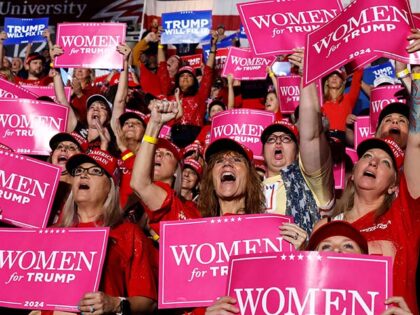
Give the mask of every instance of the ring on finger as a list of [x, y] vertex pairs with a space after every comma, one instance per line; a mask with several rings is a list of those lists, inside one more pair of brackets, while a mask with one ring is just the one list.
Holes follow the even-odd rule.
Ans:
[[93, 305], [90, 305], [90, 313], [94, 313], [95, 311], [95, 307], [94, 309]]
[[297, 232], [294, 237], [295, 240], [297, 240], [299, 236], [299, 234]]

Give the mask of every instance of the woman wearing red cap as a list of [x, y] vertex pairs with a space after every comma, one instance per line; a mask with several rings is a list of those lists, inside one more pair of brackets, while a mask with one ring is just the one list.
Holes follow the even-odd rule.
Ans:
[[[413, 126], [409, 133], [409, 138], [405, 158], [403, 152], [393, 140], [389, 138], [383, 140], [376, 138], [366, 140], [359, 145], [357, 149], [359, 159], [354, 168], [342, 197], [335, 210], [336, 215], [334, 219], [345, 220], [361, 231], [368, 242], [370, 254], [377, 254], [391, 256], [393, 260], [394, 287], [393, 294], [404, 297], [414, 314], [418, 314], [416, 299], [416, 285], [415, 280], [420, 244], [420, 205], [419, 201], [420, 193], [420, 179], [418, 175], [420, 150], [420, 133]], [[420, 103], [412, 107], [418, 108]], [[320, 222], [325, 223], [326, 219]]]
[[184, 165], [182, 173], [181, 196], [187, 201], [191, 201], [191, 202], [195, 201], [196, 197], [198, 197], [199, 187], [200, 180], [202, 175], [202, 165], [196, 160], [192, 158], [184, 159], [183, 165]]
[[[66, 164], [66, 168], [73, 178], [72, 183], [71, 193], [66, 203], [58, 227], [87, 227], [106, 226], [110, 227], [110, 239], [100, 287], [100, 291], [87, 293], [82, 296], [79, 305], [79, 310], [84, 313], [104, 314], [113, 313], [131, 314], [136, 313], [151, 313], [155, 309], [157, 297], [156, 286], [150, 261], [148, 240], [136, 225], [123, 221], [119, 205], [118, 188], [115, 175], [117, 164], [116, 159], [106, 152], [99, 150], [95, 150], [88, 154], [78, 154], [71, 157]], [[53, 312], [42, 311], [42, 314], [53, 314]]]

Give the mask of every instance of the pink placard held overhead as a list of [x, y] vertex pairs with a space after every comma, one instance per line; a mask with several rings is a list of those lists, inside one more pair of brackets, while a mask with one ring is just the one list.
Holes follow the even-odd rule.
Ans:
[[[54, 100], [56, 103], [56, 97], [54, 89], [54, 86], [44, 86], [26, 85], [22, 85], [22, 87], [35, 94], [39, 97], [40, 96], [47, 96]], [[67, 101], [70, 102], [71, 95], [72, 91], [72, 87], [66, 86], [64, 88]]]
[[256, 1], [237, 4], [239, 14], [249, 40], [251, 48], [256, 55], [275, 55], [291, 53], [294, 48], [304, 46], [305, 42], [305, 37], [307, 33], [316, 29], [334, 18], [342, 9], [341, 2], [336, 0], [330, 1], [319, 0], [307, 1], [303, 0], [281, 1], [271, 0]]
[[0, 99], [7, 98], [19, 98], [36, 99], [37, 95], [36, 94], [21, 86], [0, 78]]
[[24, 99], [0, 99], [0, 138], [3, 143], [14, 149], [15, 152], [36, 155], [49, 155], [51, 150], [49, 146], [49, 141], [52, 136], [59, 132], [63, 132], [66, 130], [68, 113], [68, 108], [63, 105], [47, 102]]
[[385, 309], [384, 301], [392, 294], [392, 258], [379, 256], [342, 254], [327, 252], [301, 252], [245, 255], [232, 258], [229, 265], [229, 274], [226, 294], [238, 300], [236, 305], [240, 310], [240, 314], [246, 315], [253, 314], [358, 314], [381, 314]]
[[0, 150], [0, 209], [2, 210], [0, 220], [10, 224], [22, 227], [46, 227], [48, 222], [50, 212], [58, 185], [61, 174], [61, 168], [46, 162], [41, 161], [11, 152]]
[[0, 301], [0, 306], [14, 308], [37, 310], [57, 310], [79, 312], [78, 307], [81, 298], [85, 293], [97, 291], [100, 283], [102, 267], [106, 253], [109, 229], [105, 228], [86, 229], [82, 228], [15, 229], [2, 228], [0, 232], [0, 237], [2, 241], [0, 245], [1, 266], [0, 271], [0, 279], [2, 290]]
[[342, 162], [338, 163], [334, 163], [333, 168], [333, 172], [335, 187], [335, 189], [339, 189], [341, 190], [345, 188], [345, 164], [343, 160]]
[[307, 35], [305, 54], [304, 84], [306, 85], [344, 65], [354, 60], [358, 68], [379, 56], [383, 56], [404, 62], [417, 61], [412, 63], [420, 63], [420, 60], [412, 60], [413, 54], [408, 54], [405, 49], [407, 42], [406, 38], [414, 24], [408, 0], [373, 0], [369, 1], [355, 0], [348, 5], [338, 16], [328, 23]]
[[223, 111], [212, 118], [211, 133], [210, 143], [220, 138], [230, 138], [248, 147], [253, 153], [256, 158], [262, 158], [262, 144], [260, 138], [264, 129], [273, 122], [275, 118], [273, 113], [267, 111], [248, 109], [233, 109], [231, 110]]
[[237, 215], [180, 221], [161, 221], [159, 280], [159, 308], [176, 308], [202, 306], [210, 305], [217, 297], [223, 295], [226, 287], [226, 280], [229, 257], [237, 254], [277, 252], [289, 252], [294, 250], [293, 246], [280, 237], [278, 227], [283, 223], [292, 221], [291, 217], [263, 214], [265, 215]]
[[356, 119], [354, 126], [354, 148], [357, 149], [357, 147], [361, 142], [365, 140], [373, 137], [373, 134], [371, 134], [370, 129], [370, 117], [368, 116], [358, 116]]
[[275, 56], [269, 56], [265, 57], [259, 56], [254, 55], [250, 49], [239, 48], [235, 47], [229, 47], [229, 51], [225, 65], [221, 76], [227, 77], [228, 74], [232, 74], [235, 79], [244, 80], [256, 80], [265, 79], [267, 76], [267, 67], [270, 67], [274, 62], [276, 58]]
[[116, 47], [121, 43], [125, 42], [126, 27], [126, 23], [63, 23], [57, 25], [57, 44], [64, 50], [64, 54], [55, 58], [54, 63], [55, 67], [83, 68], [108, 69], [122, 69], [123, 65], [123, 55], [116, 51]]
[[403, 91], [405, 89], [400, 85], [387, 85], [385, 86], [380, 86], [372, 89], [370, 97], [370, 131], [372, 134], [376, 132], [376, 130], [380, 113], [387, 105], [394, 102], [398, 102], [405, 103], [405, 99], [398, 97], [398, 93]]
[[283, 76], [277, 77], [278, 91], [278, 95], [280, 103], [280, 109], [283, 114], [289, 114], [293, 113], [296, 108], [299, 104], [300, 96], [300, 90], [301, 76], [295, 75], [290, 76]]

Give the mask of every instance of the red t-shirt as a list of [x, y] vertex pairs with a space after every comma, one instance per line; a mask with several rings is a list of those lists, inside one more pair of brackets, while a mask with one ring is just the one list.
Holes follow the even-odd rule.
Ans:
[[[121, 172], [120, 185], [120, 191], [119, 189], [120, 197], [120, 204], [123, 209], [129, 197], [133, 192], [132, 188], [131, 188], [130, 184], [135, 158], [136, 156], [133, 154], [132, 156], [128, 158], [124, 161], [121, 159], [118, 160], [118, 165]], [[121, 157], [123, 157], [131, 152], [130, 150], [127, 150], [121, 153]]]
[[[124, 222], [110, 229], [110, 231], [106, 256], [103, 268], [101, 282], [99, 290], [111, 296], [119, 296], [124, 297], [141, 296], [149, 298], [157, 301], [157, 289], [156, 280], [152, 270], [150, 256], [150, 246], [146, 237], [139, 227], [132, 223]], [[95, 221], [87, 223], [79, 223], [76, 227], [96, 227]], [[48, 315], [53, 314], [53, 311], [42, 311], [41, 315]]]
[[15, 77], [15, 83], [21, 85], [27, 85], [44, 86], [48, 86], [48, 85], [53, 83], [53, 81], [51, 77], [46, 76], [36, 80], [32, 80], [24, 79], [19, 77]]
[[157, 185], [166, 191], [167, 195], [164, 201], [161, 206], [159, 210], [152, 211], [146, 206], [144, 207], [147, 214], [149, 218], [149, 225], [156, 233], [160, 235], [160, 221], [186, 220], [189, 219], [200, 218], [201, 216], [197, 208], [191, 203], [184, 203], [176, 196], [175, 192], [168, 184], [161, 182], [153, 182]]
[[361, 86], [361, 81], [363, 74], [363, 69], [355, 70], [352, 80], [351, 86], [349, 92], [345, 94], [340, 102], [332, 101], [325, 101], [322, 107], [324, 112], [330, 123], [330, 129], [345, 131], [346, 129], [346, 119], [349, 114], [351, 114], [354, 107], [358, 98]]
[[380, 254], [393, 257], [393, 296], [403, 296], [413, 314], [419, 314], [417, 307], [416, 296], [416, 269], [419, 256], [420, 242], [420, 199], [412, 199], [408, 191], [407, 184], [403, 173], [399, 187], [399, 195], [393, 202], [391, 208], [375, 222], [374, 212], [372, 211], [351, 224], [359, 229], [368, 241], [370, 254]]

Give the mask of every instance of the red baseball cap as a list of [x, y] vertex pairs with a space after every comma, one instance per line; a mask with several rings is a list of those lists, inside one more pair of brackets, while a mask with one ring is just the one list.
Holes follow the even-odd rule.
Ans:
[[299, 135], [298, 128], [293, 124], [289, 122], [283, 120], [279, 120], [270, 125], [265, 128], [261, 135], [261, 141], [264, 145], [271, 134], [275, 132], [280, 131], [284, 132], [290, 135], [295, 142], [296, 143], [300, 142], [299, 141]]
[[79, 134], [75, 132], [68, 133], [64, 132], [60, 132], [62, 133], [58, 133], [51, 138], [49, 142], [49, 147], [50, 145], [51, 150], [55, 150], [60, 142], [64, 141], [68, 141], [72, 142], [77, 145], [80, 151], [82, 151], [82, 147], [84, 143], [88, 143], [86, 142], [88, 141]]
[[332, 221], [325, 224], [313, 232], [309, 240], [306, 250], [316, 250], [317, 246], [324, 240], [330, 237], [335, 236], [344, 236], [352, 240], [358, 244], [363, 254], [368, 254], [368, 245], [366, 240], [359, 230], [353, 227], [352, 225], [345, 221], [335, 220], [337, 221]]
[[106, 172], [109, 177], [113, 179], [113, 180], [116, 185], [118, 184], [117, 175], [117, 159], [115, 158], [106, 151], [101, 150], [97, 149], [92, 151], [87, 154], [77, 154], [73, 156], [68, 160], [66, 164], [66, 168], [69, 174], [73, 174], [71, 172], [81, 164], [86, 163], [91, 163], [95, 164], [100, 167]]
[[203, 169], [200, 163], [194, 159], [190, 158], [184, 160], [184, 168], [187, 167], [188, 167], [194, 170], [197, 174], [199, 178], [201, 178], [203, 170]]
[[228, 138], [219, 138], [210, 144], [207, 148], [205, 152], [205, 161], [208, 163], [212, 155], [224, 151], [234, 151], [239, 153], [245, 157], [250, 164], [253, 160], [253, 152], [247, 147], [232, 139]]
[[156, 148], [164, 148], [168, 150], [173, 153], [174, 156], [179, 162], [182, 158], [181, 149], [168, 139], [164, 138], [159, 138], [158, 141]]
[[404, 160], [404, 152], [393, 139], [388, 137], [384, 139], [376, 138], [372, 138], [365, 140], [359, 144], [357, 148], [357, 153], [360, 160], [364, 153], [370, 149], [375, 148], [381, 149], [390, 155], [391, 159], [392, 158], [395, 170], [399, 170], [403, 164]]

